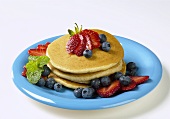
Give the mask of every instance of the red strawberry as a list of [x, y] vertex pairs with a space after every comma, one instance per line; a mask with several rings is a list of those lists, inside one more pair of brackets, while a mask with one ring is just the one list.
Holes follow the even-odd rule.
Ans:
[[92, 50], [93, 46], [92, 45], [92, 41], [91, 43], [90, 36], [89, 35], [82, 32], [83, 33], [79, 33], [82, 35], [83, 35], [83, 36], [86, 41], [86, 49], [88, 49]]
[[26, 73], [27, 71], [25, 66], [23, 67], [22, 76], [26, 77]]
[[86, 34], [90, 36], [90, 38], [92, 45], [92, 49], [97, 48], [99, 48], [101, 44], [100, 45], [100, 41], [99, 34], [98, 33], [92, 30], [86, 29], [80, 32]]
[[28, 49], [28, 54], [34, 56], [41, 56], [46, 55], [46, 49], [30, 49], [29, 51]]
[[132, 82], [127, 86], [125, 86], [121, 85], [121, 91], [128, 91], [133, 89], [137, 86], [135, 82], [132, 80]]
[[44, 45], [41, 45], [41, 44], [37, 46], [37, 49], [45, 49], [48, 48]]
[[81, 35], [79, 35], [80, 43], [79, 44], [74, 51], [74, 55], [75, 54], [78, 56], [82, 56], [83, 54], [83, 52], [86, 48], [86, 39]]
[[74, 34], [76, 35], [73, 35], [67, 43], [66, 45], [66, 49], [68, 53], [73, 53], [76, 48], [79, 44], [81, 40], [80, 39], [78, 34]]
[[112, 82], [110, 86], [106, 87], [102, 87], [98, 89], [97, 90], [98, 95], [101, 97], [106, 97], [104, 98], [112, 96], [114, 94], [119, 90], [121, 86], [119, 81], [117, 80], [116, 80]]
[[46, 42], [45, 47], [46, 45], [46, 49], [50, 43], [51, 42]]
[[131, 79], [138, 85], [145, 82], [149, 79], [149, 76], [130, 76]]

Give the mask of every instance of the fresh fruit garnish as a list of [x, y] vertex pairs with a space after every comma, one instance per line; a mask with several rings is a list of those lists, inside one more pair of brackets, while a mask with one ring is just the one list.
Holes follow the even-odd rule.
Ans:
[[101, 44], [100, 45], [100, 41], [99, 34], [98, 33], [92, 30], [86, 29], [85, 29], [81, 31], [81, 33], [86, 34], [90, 36], [90, 38], [92, 45], [92, 49], [97, 48], [99, 48]]
[[126, 75], [133, 76], [135, 76], [137, 71], [137, 67], [135, 63], [133, 62], [129, 62], [128, 64], [127, 62], [126, 69], [127, 67]]
[[34, 56], [42, 56], [46, 55], [46, 50], [48, 46], [50, 43], [51, 42], [47, 42], [44, 44], [40, 44], [36, 47], [38, 48], [33, 48], [28, 50], [28, 54]]
[[90, 87], [86, 87], [88, 88], [84, 88], [82, 91], [82, 97], [86, 99], [94, 98], [95, 94], [95, 89]]
[[121, 85], [121, 91], [128, 91], [133, 89], [138, 85], [132, 80], [130, 84], [126, 86], [125, 85]]
[[99, 89], [101, 86], [101, 82], [99, 78], [98, 78], [91, 80], [90, 84], [92, 88], [93, 87], [95, 89]]
[[120, 83], [124, 86], [128, 86], [131, 82], [131, 78], [128, 76], [121, 76], [119, 79]]
[[82, 30], [82, 25], [80, 29], [76, 23], [75, 30], [75, 31], [69, 29], [68, 31], [70, 35], [70, 38], [66, 45], [66, 50], [69, 54], [72, 53], [76, 54], [77, 56], [81, 56], [83, 55], [83, 51], [86, 49], [93, 50], [95, 48], [99, 48], [101, 44], [100, 45], [100, 41], [99, 34], [98, 33], [92, 30], [86, 29]]
[[105, 34], [99, 34], [100, 42], [101, 43], [108, 41], [107, 40], [107, 38]]
[[120, 89], [121, 85], [119, 81], [117, 80], [116, 80], [112, 82], [110, 86], [106, 87], [102, 87], [98, 89], [97, 90], [98, 95], [101, 97], [106, 97], [104, 98], [109, 97], [113, 95]]
[[79, 35], [80, 42], [76, 48], [74, 49], [73, 53], [77, 55], [78, 56], [82, 56], [84, 51], [86, 48], [86, 39], [83, 39], [85, 38], [81, 35]]
[[83, 51], [83, 56], [87, 57], [85, 58], [90, 58], [92, 55], [92, 50], [88, 49], [87, 49]]
[[45, 56], [46, 54], [46, 49], [30, 49], [29, 51], [28, 49], [28, 54], [34, 56]]
[[106, 76], [100, 78], [101, 82], [101, 85], [104, 87], [106, 87], [110, 85], [111, 84], [111, 80], [110, 77]]
[[130, 76], [130, 77], [137, 85], [141, 84], [145, 82], [149, 79], [149, 76]]
[[54, 90], [58, 92], [60, 92], [62, 89], [62, 84], [57, 82], [57, 83], [54, 84]]
[[36, 84], [37, 85], [41, 87], [45, 86], [45, 82], [46, 82], [44, 78], [40, 78]]
[[77, 88], [75, 89], [74, 90], [74, 96], [78, 98], [82, 98], [82, 92], [83, 88]]
[[48, 88], [52, 89], [53, 88], [55, 83], [56, 83], [54, 79], [52, 78], [48, 78], [46, 81], [45, 86]]
[[66, 45], [66, 49], [69, 54], [74, 52], [74, 51], [79, 44], [81, 40], [80, 39], [78, 34], [74, 34], [76, 35], [73, 35], [67, 43]]
[[44, 71], [42, 72], [42, 76], [47, 77], [51, 72], [50, 68], [46, 65], [43, 66]]
[[103, 51], [109, 52], [111, 48], [111, 47], [110, 43], [106, 41], [107, 42], [103, 42], [101, 48]]
[[27, 71], [25, 66], [23, 67], [22, 76], [26, 77], [26, 73]]

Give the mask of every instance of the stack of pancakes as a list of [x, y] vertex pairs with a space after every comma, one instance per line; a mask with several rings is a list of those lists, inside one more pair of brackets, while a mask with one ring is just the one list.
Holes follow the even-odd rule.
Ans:
[[83, 56], [78, 57], [77, 55], [73, 54], [68, 54], [66, 50], [66, 45], [69, 39], [70, 39], [70, 35], [68, 34], [61, 37], [55, 40], [48, 46], [47, 51], [47, 55], [50, 59], [50, 61], [48, 65], [52, 72], [49, 76], [49, 77], [53, 77], [56, 81], [69, 88], [76, 89], [74, 88], [83, 87], [88, 87], [91, 80], [97, 78], [103, 77], [104, 76], [108, 76], [114, 73], [115, 72], [122, 71], [120, 72], [125, 73], [126, 69], [126, 65], [124, 61], [123, 60], [124, 55], [124, 51], [121, 45], [117, 39], [114, 36], [107, 32], [102, 30], [96, 29], [91, 29], [101, 34], [105, 34], [107, 38], [107, 41], [110, 43], [111, 47], [110, 51], [108, 52], [103, 51], [99, 48], [93, 49], [93, 54], [91, 58], [86, 58]]

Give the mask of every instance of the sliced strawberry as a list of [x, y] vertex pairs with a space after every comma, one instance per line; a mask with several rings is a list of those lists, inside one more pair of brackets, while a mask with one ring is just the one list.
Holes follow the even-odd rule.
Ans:
[[104, 98], [109, 97], [113, 95], [119, 90], [121, 86], [119, 81], [117, 80], [116, 80], [112, 82], [110, 86], [106, 87], [99, 88], [97, 91], [98, 95], [101, 97], [106, 97]]
[[29, 51], [28, 49], [28, 54], [34, 56], [42, 56], [46, 55], [46, 49], [30, 49]]
[[27, 71], [25, 66], [23, 67], [22, 76], [26, 77], [26, 73]]
[[100, 45], [100, 41], [99, 34], [98, 33], [92, 30], [86, 29], [85, 29], [82, 31], [80, 32], [86, 34], [90, 36], [90, 38], [92, 45], [92, 49], [97, 48], [99, 48], [101, 44]]
[[46, 42], [45, 47], [46, 45], [46, 49], [50, 43], [51, 42]]
[[80, 39], [78, 34], [74, 34], [76, 35], [73, 35], [67, 43], [66, 45], [66, 49], [68, 53], [73, 53], [76, 48], [79, 44], [81, 40]]
[[83, 35], [83, 36], [86, 40], [86, 49], [88, 49], [92, 50], [92, 43], [90, 39], [90, 36], [89, 35], [82, 32], [79, 34]]
[[121, 91], [128, 91], [133, 89], [137, 86], [135, 82], [132, 80], [132, 82], [127, 86], [125, 86], [121, 85]]
[[131, 79], [138, 85], [145, 82], [149, 79], [149, 76], [130, 76]]
[[75, 54], [78, 56], [82, 56], [83, 54], [83, 52], [86, 48], [86, 40], [83, 35], [79, 35], [80, 41], [79, 45], [78, 45], [74, 51], [74, 55]]
[[48, 48], [44, 45], [41, 44], [37, 46], [37, 49], [44, 49]]

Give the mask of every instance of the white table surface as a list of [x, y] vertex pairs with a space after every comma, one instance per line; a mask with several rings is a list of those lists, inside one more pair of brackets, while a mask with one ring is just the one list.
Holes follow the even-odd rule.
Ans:
[[[0, 60], [0, 75], [1, 79], [0, 90], [0, 119], [39, 119], [37, 118], [46, 119], [112, 119], [170, 119], [170, 78], [169, 74], [170, 68], [170, 49], [169, 45], [170, 41], [170, 0], [103, 0], [86, 0], [82, 1], [74, 0], [18, 0], [0, 0], [0, 51], [1, 55]], [[56, 108], [42, 104], [31, 99], [17, 89], [12, 80], [12, 65], [16, 57], [27, 47], [37, 42], [50, 37], [67, 33], [67, 28], [73, 28], [75, 22], [83, 25], [84, 28], [97, 28], [105, 30], [115, 35], [117, 35], [132, 39], [144, 45], [153, 51], [158, 56], [162, 63], [163, 69], [163, 75], [160, 83], [151, 93], [136, 101], [119, 107], [92, 111], [78, 111]]]

